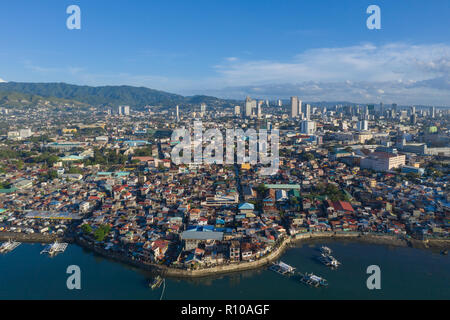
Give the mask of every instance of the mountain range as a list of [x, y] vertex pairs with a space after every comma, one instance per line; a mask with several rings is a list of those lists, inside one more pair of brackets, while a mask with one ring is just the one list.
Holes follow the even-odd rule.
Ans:
[[238, 101], [221, 99], [209, 96], [200, 95], [192, 96], [185, 96], [147, 88], [143, 87], [123, 86], [101, 86], [97, 87], [87, 86], [81, 86], [63, 83], [29, 83], [5, 82], [0, 84], [0, 105], [29, 105], [42, 100], [58, 103], [63, 102], [75, 104], [83, 104], [100, 107], [105, 106], [110, 106], [127, 105], [137, 108], [149, 105], [154, 106], [165, 106], [169, 107], [177, 105], [190, 106], [197, 105], [204, 103], [208, 105], [223, 106], [230, 106], [235, 105]]

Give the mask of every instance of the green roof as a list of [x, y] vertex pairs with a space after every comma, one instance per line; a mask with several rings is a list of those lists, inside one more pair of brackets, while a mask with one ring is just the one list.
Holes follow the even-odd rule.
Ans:
[[0, 189], [0, 193], [12, 193], [18, 190], [16, 189], [18, 188], [11, 188], [9, 189]]

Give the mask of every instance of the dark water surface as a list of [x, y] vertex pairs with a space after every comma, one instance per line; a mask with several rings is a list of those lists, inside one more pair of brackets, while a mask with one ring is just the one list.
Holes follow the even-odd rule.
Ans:
[[[301, 272], [312, 272], [327, 279], [329, 283], [328, 288], [311, 288], [299, 282], [294, 278], [285, 277], [264, 269], [193, 280], [166, 279], [166, 286], [163, 299], [288, 299], [292, 300], [301, 299], [450, 299], [450, 258], [429, 250], [337, 241], [315, 241], [287, 250], [281, 260], [297, 268]], [[147, 287], [152, 275], [137, 269], [98, 256], [75, 245], [70, 245], [64, 253], [53, 258], [39, 254], [43, 247], [41, 244], [23, 244], [7, 255], [0, 255], [0, 299], [160, 299], [162, 288], [153, 291]], [[343, 264], [338, 270], [332, 270], [318, 262], [316, 258], [319, 254], [318, 248], [324, 244], [333, 249], [333, 255]], [[78, 265], [81, 269], [81, 290], [67, 290], [66, 283], [68, 276], [65, 271], [69, 265]], [[369, 265], [378, 265], [381, 270], [381, 290], [368, 290], [366, 284], [367, 277], [366, 270]]]

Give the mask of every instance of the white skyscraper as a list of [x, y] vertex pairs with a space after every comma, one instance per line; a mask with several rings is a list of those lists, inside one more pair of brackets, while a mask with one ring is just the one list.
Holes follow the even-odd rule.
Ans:
[[176, 109], [176, 120], [178, 123], [180, 119], [179, 114], [179, 107], [177, 104]]
[[362, 120], [357, 123], [357, 130], [360, 131], [368, 131], [369, 127], [368, 126], [368, 121], [366, 120]]
[[263, 101], [259, 101], [257, 107], [257, 115], [258, 119], [262, 117], [262, 109]]
[[433, 105], [431, 108], [430, 106], [430, 116], [431, 118], [435, 118], [436, 115], [435, 108]]
[[309, 104], [305, 104], [304, 111], [304, 116], [305, 120], [310, 120], [311, 110], [311, 106]]
[[252, 114], [254, 109], [256, 109], [256, 100], [253, 100], [249, 97], [247, 97], [245, 103], [245, 116], [247, 117], [251, 117]]
[[291, 96], [291, 118], [295, 118], [298, 116], [299, 106], [298, 108], [299, 104], [298, 97], [293, 96], [292, 98]]
[[240, 107], [241, 106], [235, 106], [234, 109], [234, 113], [236, 116], [240, 115], [241, 112]]
[[305, 120], [301, 122], [301, 133], [311, 135], [315, 133], [316, 131], [316, 123], [313, 121], [307, 120]]

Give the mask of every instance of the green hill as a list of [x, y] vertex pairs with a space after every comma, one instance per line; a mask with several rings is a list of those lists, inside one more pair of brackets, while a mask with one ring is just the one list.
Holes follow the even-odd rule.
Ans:
[[49, 99], [58, 99], [96, 106], [108, 106], [129, 105], [132, 107], [142, 107], [148, 105], [161, 106], [188, 105], [196, 105], [202, 103], [219, 105], [233, 105], [233, 101], [220, 99], [206, 96], [198, 96], [186, 97], [179, 95], [142, 87], [124, 86], [103, 86], [97, 87], [73, 85], [64, 83], [23, 83], [9, 82], [0, 84], [0, 104], [5, 104], [9, 101], [23, 100], [24, 103], [28, 102], [33, 103], [42, 98]]

